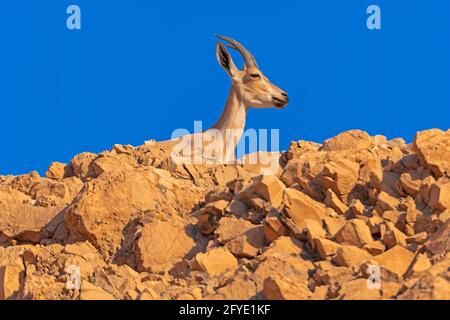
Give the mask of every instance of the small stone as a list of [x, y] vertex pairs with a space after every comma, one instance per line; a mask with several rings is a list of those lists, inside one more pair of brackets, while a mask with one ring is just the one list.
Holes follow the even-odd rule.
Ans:
[[445, 223], [435, 232], [432, 235], [429, 239], [425, 244], [425, 246], [432, 255], [439, 254], [444, 254], [450, 251], [450, 219]]
[[10, 299], [15, 297], [19, 291], [21, 283], [21, 280], [24, 276], [24, 267], [19, 265], [7, 265], [3, 266], [0, 266], [0, 300], [5, 300]]
[[139, 300], [161, 300], [161, 296], [154, 291], [154, 290], [150, 288], [146, 288], [141, 294], [140, 293]]
[[414, 175], [410, 172], [404, 172], [400, 177], [399, 182], [404, 191], [411, 196], [414, 197], [419, 193], [421, 185], [421, 180], [419, 175], [417, 174]]
[[205, 211], [200, 211], [197, 217], [197, 222], [196, 224], [201, 233], [208, 235], [214, 232], [216, 228], [216, 220], [214, 216], [209, 214]]
[[341, 246], [341, 245], [331, 240], [320, 238], [315, 238], [314, 241], [314, 245], [316, 249], [317, 252], [321, 258], [321, 259], [326, 260], [330, 257], [331, 257], [335, 256], [338, 250]]
[[262, 291], [267, 300], [301, 300], [308, 299], [312, 294], [305, 283], [295, 281], [286, 276], [277, 274], [278, 275], [272, 275], [264, 280], [263, 289]]
[[450, 130], [444, 131], [437, 129], [432, 129], [419, 132], [417, 133], [413, 142], [413, 145], [422, 164], [431, 169], [436, 177], [440, 177], [445, 174], [450, 175]]
[[385, 247], [383, 243], [380, 242], [382, 241], [373, 241], [369, 243], [365, 245], [364, 244], [364, 249], [365, 249], [373, 256], [375, 256], [381, 254], [385, 251]]
[[338, 266], [349, 267], [359, 267], [360, 264], [366, 261], [373, 259], [373, 256], [366, 251], [357, 247], [348, 245], [342, 245], [337, 251], [336, 258], [335, 256], [335, 261]]
[[438, 215], [438, 220], [443, 223], [444, 223], [448, 220], [450, 219], [450, 209], [448, 209], [442, 212]]
[[391, 211], [387, 211], [383, 212], [382, 216], [383, 218], [384, 219], [391, 222], [395, 225], [399, 222], [400, 219], [402, 214], [400, 212], [393, 210], [389, 210]]
[[355, 162], [344, 159], [340, 159], [331, 161], [324, 165], [323, 170], [321, 177], [321, 182], [324, 187], [333, 190], [338, 196], [342, 196], [350, 193], [355, 187], [358, 179], [359, 173], [359, 164]]
[[334, 137], [324, 141], [322, 149], [326, 151], [353, 150], [366, 149], [372, 146], [373, 140], [366, 132], [359, 130], [351, 130], [341, 133]]
[[227, 201], [223, 200], [220, 200], [212, 202], [206, 204], [205, 207], [206, 211], [211, 214], [214, 215], [218, 215], [220, 216], [224, 214], [227, 208], [229, 203]]
[[373, 140], [376, 145], [387, 145], [387, 140], [386, 136], [382, 135], [375, 135], [374, 137], [373, 135]]
[[187, 293], [183, 293], [179, 295], [176, 298], [176, 300], [195, 300], [193, 296], [191, 294]]
[[338, 216], [336, 217], [327, 217], [323, 218], [323, 222], [328, 233], [334, 238], [338, 231], [344, 227], [346, 221], [342, 216]]
[[386, 230], [383, 235], [382, 237], [382, 241], [386, 246], [389, 249], [393, 247], [398, 245], [402, 246], [406, 246], [406, 235], [396, 228], [392, 222], [386, 222]]
[[345, 300], [372, 300], [381, 299], [381, 295], [380, 290], [374, 288], [370, 288], [368, 284], [368, 280], [363, 278], [359, 278], [345, 283], [342, 285], [339, 291], [340, 295], [340, 299]]
[[364, 205], [359, 199], [356, 199], [351, 203], [350, 208], [351, 210], [354, 215], [354, 216], [363, 215], [364, 215], [365, 210], [365, 206]]
[[114, 296], [108, 292], [101, 288], [95, 286], [89, 282], [85, 280], [81, 281], [80, 300], [115, 300]]
[[396, 210], [396, 209], [400, 202], [398, 199], [390, 195], [383, 191], [381, 191], [378, 196], [376, 205], [375, 209], [378, 213], [382, 214], [385, 211], [391, 211]]
[[57, 162], [52, 162], [45, 174], [47, 178], [57, 180], [63, 180], [64, 178], [72, 176], [71, 169], [66, 164]]
[[291, 188], [286, 188], [284, 195], [284, 200], [285, 210], [288, 216], [296, 223], [299, 228], [304, 228], [305, 226], [304, 219], [311, 219], [320, 221], [326, 214], [326, 207], [321, 203], [313, 199], [304, 193], [295, 189]]
[[402, 247], [397, 245], [380, 255], [374, 257], [373, 259], [377, 262], [383, 267], [395, 273], [401, 278], [405, 273], [412, 262], [414, 258], [414, 254], [410, 251]]
[[369, 227], [371, 233], [374, 234], [380, 233], [380, 227], [384, 222], [384, 221], [380, 216], [374, 215], [368, 219], [367, 224]]
[[395, 147], [401, 149], [402, 149], [406, 148], [406, 143], [404, 139], [402, 138], [395, 138], [388, 141], [388, 147], [392, 149]]
[[328, 286], [323, 285], [321, 286], [316, 286], [314, 291], [313, 293], [312, 300], [325, 300], [327, 299], [328, 291]]
[[418, 233], [405, 238], [407, 244], [408, 243], [423, 244], [424, 244], [427, 239], [428, 239], [428, 235], [427, 232], [423, 231], [423, 232]]
[[353, 219], [345, 224], [343, 228], [337, 233], [336, 233], [335, 237], [338, 242], [342, 244], [346, 244], [353, 245], [358, 247], [362, 247], [364, 245], [373, 241], [369, 227], [365, 223], [365, 222], [359, 219]]
[[263, 254], [264, 257], [281, 256], [292, 256], [290, 255], [298, 256], [303, 253], [303, 247], [301, 242], [292, 237], [281, 236], [271, 244], [269, 248], [266, 249]]
[[430, 197], [429, 204], [431, 208], [434, 208], [439, 210], [443, 210], [450, 209], [450, 182], [446, 182], [448, 183], [436, 184], [431, 185], [430, 192]]
[[252, 228], [248, 230], [244, 233], [236, 238], [226, 243], [225, 248], [227, 249], [237, 257], [240, 258], [244, 257], [247, 258], [253, 258], [257, 256], [259, 251], [264, 245], [264, 233], [263, 226], [258, 226]]
[[415, 170], [419, 168], [420, 164], [420, 162], [418, 156], [415, 154], [409, 154], [411, 155], [406, 155], [401, 161], [405, 168], [409, 170]]
[[85, 179], [89, 177], [93, 174], [93, 170], [92, 169], [91, 164], [93, 161], [97, 156], [98, 155], [92, 153], [86, 152], [87, 153], [82, 153], [76, 156], [71, 160], [70, 165], [73, 172], [74, 176]]
[[139, 271], [146, 271], [151, 270], [158, 271], [167, 269], [172, 267], [174, 263], [181, 260], [196, 247], [195, 241], [186, 233], [184, 225], [179, 222], [179, 224], [174, 221], [166, 221], [156, 220], [146, 224], [142, 229], [141, 235], [136, 244], [136, 258]]
[[253, 191], [271, 204], [272, 206], [277, 207], [282, 203], [283, 197], [283, 192], [286, 187], [281, 180], [275, 176], [267, 175], [258, 177], [250, 187]]
[[215, 233], [220, 244], [224, 244], [234, 239], [243, 234], [254, 227], [255, 225], [248, 221], [243, 219], [239, 219], [233, 216], [229, 217], [224, 217], [220, 220], [219, 225], [215, 232]]
[[223, 248], [216, 248], [208, 250], [206, 253], [198, 253], [195, 257], [193, 269], [206, 272], [211, 276], [215, 276], [220, 275], [230, 270], [234, 270], [237, 268], [238, 264], [237, 260], [230, 251]]
[[285, 236], [289, 235], [289, 231], [287, 227], [283, 224], [281, 220], [281, 216], [277, 213], [271, 215], [270, 212], [264, 220], [264, 231], [265, 239], [266, 243], [271, 243], [277, 239], [281, 236]]
[[326, 231], [323, 229], [321, 221], [313, 220], [309, 219], [305, 219], [304, 221], [306, 228], [307, 236], [309, 241], [313, 248], [314, 250], [314, 242], [313, 240], [317, 238], [325, 238], [326, 236]]
[[202, 290], [198, 287], [196, 287], [192, 289], [191, 293], [195, 300], [202, 300], [203, 298]]
[[348, 211], [348, 207], [342, 202], [334, 192], [329, 189], [327, 189], [326, 193], [326, 197], [324, 201], [325, 205], [334, 209], [337, 213], [342, 215], [346, 213]]
[[408, 224], [414, 224], [421, 215], [421, 212], [415, 208], [409, 206], [406, 212], [405, 219]]
[[248, 209], [245, 203], [242, 201], [235, 199], [233, 199], [230, 203], [227, 209], [228, 212], [237, 217], [244, 217], [247, 213]]
[[406, 273], [406, 276], [410, 276], [414, 274], [422, 272], [432, 267], [432, 262], [431, 264], [430, 260], [425, 253], [420, 253], [422, 254], [417, 254], [414, 260], [409, 267]]

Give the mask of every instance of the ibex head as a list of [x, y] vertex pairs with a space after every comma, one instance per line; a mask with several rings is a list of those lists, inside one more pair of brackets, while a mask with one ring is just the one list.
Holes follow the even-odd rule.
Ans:
[[223, 43], [218, 43], [216, 47], [216, 55], [220, 65], [224, 68], [232, 80], [232, 85], [237, 91], [246, 107], [265, 108], [273, 107], [282, 108], [286, 106], [289, 100], [287, 93], [270, 82], [268, 78], [264, 76], [262, 72], [259, 68], [253, 55], [238, 42], [230, 38], [221, 36], [216, 37], [228, 42], [227, 47], [237, 50], [242, 56], [244, 61], [244, 66], [242, 70], [238, 70]]

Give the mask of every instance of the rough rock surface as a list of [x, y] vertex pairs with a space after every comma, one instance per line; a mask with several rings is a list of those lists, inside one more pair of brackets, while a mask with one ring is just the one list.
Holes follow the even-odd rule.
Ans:
[[[131, 299], [135, 300], [182, 299], [450, 299], [450, 131], [434, 129], [417, 133], [411, 145], [400, 139], [387, 140], [384, 136], [372, 136], [360, 130], [344, 132], [320, 144], [304, 141], [292, 142], [288, 151], [278, 154], [281, 168], [266, 176], [260, 164], [196, 165], [176, 165], [171, 161], [169, 146], [163, 143], [150, 142], [138, 147], [115, 145], [112, 150], [98, 154], [84, 153], [76, 156], [67, 164], [53, 162], [43, 178], [35, 172], [19, 176], [0, 176], [0, 299]], [[379, 286], [374, 285], [374, 277], [379, 280]]]

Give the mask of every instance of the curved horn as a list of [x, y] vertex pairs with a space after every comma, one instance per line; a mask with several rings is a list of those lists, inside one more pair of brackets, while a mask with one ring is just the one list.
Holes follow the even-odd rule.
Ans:
[[236, 50], [241, 54], [247, 67], [253, 66], [258, 67], [255, 59], [253, 55], [241, 44], [235, 40], [228, 37], [217, 35], [216, 36], [220, 39], [226, 41], [232, 45], [227, 45], [227, 46]]

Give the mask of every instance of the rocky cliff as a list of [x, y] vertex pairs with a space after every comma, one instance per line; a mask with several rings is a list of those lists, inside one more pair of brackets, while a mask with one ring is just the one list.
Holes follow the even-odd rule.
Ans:
[[115, 145], [112, 150], [98, 154], [84, 153], [73, 158], [69, 164], [51, 163], [45, 178], [34, 172], [20, 176], [0, 176], [0, 299], [450, 299], [450, 132], [434, 129], [417, 133], [413, 143], [407, 144], [401, 139], [386, 140], [383, 136], [372, 136], [357, 130], [345, 132], [320, 144], [303, 141], [293, 142], [288, 151], [279, 155], [280, 168], [275, 175], [262, 175], [259, 165], [173, 165], [168, 156], [168, 150], [156, 142], [138, 147]]

